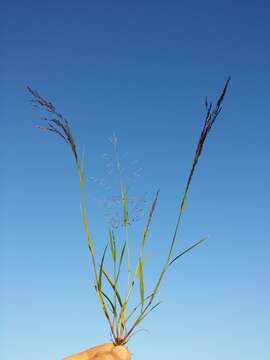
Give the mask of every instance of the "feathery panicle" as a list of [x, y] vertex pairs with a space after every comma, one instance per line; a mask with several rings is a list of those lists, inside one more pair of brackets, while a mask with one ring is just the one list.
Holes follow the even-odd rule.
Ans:
[[77, 167], [80, 168], [80, 164], [75, 142], [70, 128], [67, 120], [57, 111], [55, 107], [52, 103], [48, 101], [39, 94], [38, 91], [34, 90], [29, 86], [27, 86], [27, 89], [33, 97], [31, 101], [34, 107], [42, 109], [50, 114], [49, 118], [45, 116], [40, 118], [47, 122], [47, 127], [36, 125], [36, 127], [42, 130], [47, 131], [53, 132], [63, 138], [66, 143], [70, 145], [73, 154], [76, 162]]

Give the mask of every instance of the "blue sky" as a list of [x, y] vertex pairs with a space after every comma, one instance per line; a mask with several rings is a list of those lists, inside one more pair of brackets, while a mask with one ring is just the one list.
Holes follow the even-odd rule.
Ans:
[[[0, 339], [0, 359], [53, 360], [109, 340], [109, 332], [92, 288], [93, 279], [79, 209], [79, 185], [70, 151], [59, 138], [34, 129], [40, 115], [31, 109], [26, 88], [29, 84], [52, 102], [69, 119], [80, 152], [85, 151], [87, 173], [89, 220], [98, 256], [104, 247], [108, 228], [100, 202], [103, 189], [91, 181], [91, 177], [101, 179], [106, 173], [101, 155], [112, 151], [108, 139], [114, 132], [117, 136], [126, 171], [132, 173], [132, 161], [137, 159], [142, 171], [131, 190], [137, 195], [147, 193], [147, 201], [143, 207], [145, 213], [156, 190], [160, 189], [160, 197], [146, 250], [149, 257], [145, 272], [146, 282], [149, 291], [161, 267], [176, 220], [177, 210], [203, 120], [205, 95], [215, 100], [229, 74], [232, 79], [223, 110], [208, 139], [189, 194], [182, 230], [177, 239], [176, 253], [204, 235], [209, 235], [209, 240], [177, 263], [166, 276], [159, 297], [164, 303], [141, 326], [148, 331], [137, 333], [128, 344], [134, 359], [156, 359], [174, 358], [209, 360], [270, 359], [269, 220], [269, 82], [270, 78], [269, 19], [269, 1], [137, 1], [101, 1], [78, 1], [72, 5], [63, 1], [13, 1], [1, 5], [1, 129], [1, 197], [0, 308], [1, 316]], [[131, 247], [135, 250], [144, 222], [143, 218], [131, 228]]]

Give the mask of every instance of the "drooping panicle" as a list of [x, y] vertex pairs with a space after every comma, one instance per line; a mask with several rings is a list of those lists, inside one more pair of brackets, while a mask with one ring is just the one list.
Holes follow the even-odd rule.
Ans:
[[31, 101], [34, 107], [39, 108], [51, 114], [51, 117], [44, 116], [40, 119], [47, 122], [47, 126], [36, 125], [36, 127], [42, 130], [47, 131], [53, 132], [55, 133], [65, 140], [65, 141], [70, 147], [74, 156], [77, 167], [80, 168], [80, 163], [75, 142], [70, 128], [67, 120], [58, 112], [53, 104], [44, 98], [35, 90], [34, 90], [29, 86], [27, 86], [27, 89], [33, 97]]

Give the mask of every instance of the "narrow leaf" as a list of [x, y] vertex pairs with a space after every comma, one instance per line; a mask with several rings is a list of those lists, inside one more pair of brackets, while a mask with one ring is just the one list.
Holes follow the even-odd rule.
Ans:
[[103, 253], [100, 267], [99, 274], [98, 289], [101, 290], [102, 286], [102, 280], [103, 266], [106, 253], [108, 245], [108, 243], [105, 248]]
[[116, 295], [120, 306], [122, 307], [122, 302], [121, 297], [113, 281], [109, 275], [105, 270], [103, 267], [103, 273], [105, 276], [108, 282], [112, 288]]
[[84, 226], [86, 236], [88, 244], [89, 249], [92, 256], [93, 258], [94, 256], [94, 254], [93, 247], [89, 232], [88, 225], [85, 213], [85, 208], [84, 210], [82, 206], [81, 207], [81, 213]]
[[184, 251], [182, 252], [173, 259], [169, 264], [170, 265], [182, 256], [200, 244], [208, 238], [206, 237], [203, 238], [195, 243]]
[[[127, 305], [126, 300], [122, 305], [120, 310], [119, 315], [116, 321], [116, 326], [118, 326], [120, 321], [121, 319], [122, 321], [122, 325], [125, 325], [123, 324], [124, 314], [125, 310]], [[125, 324], [125, 321], [124, 322]]]
[[141, 314], [134, 323], [128, 332], [125, 337], [125, 340], [127, 340], [131, 334], [132, 334], [134, 330], [141, 322], [142, 321], [143, 321], [145, 317], [149, 315], [155, 308], [159, 306], [162, 302], [161, 301], [159, 302], [149, 309], [149, 311], [148, 311], [143, 315]]
[[144, 288], [143, 273], [143, 269], [142, 260], [140, 257], [139, 262], [139, 272], [140, 288], [140, 299], [141, 297], [142, 309], [144, 305]]
[[[134, 281], [138, 278], [139, 274], [139, 260], [135, 270]], [[148, 258], [149, 257], [145, 256], [141, 259], [142, 264], [142, 268], [143, 267], [145, 263]]]
[[112, 302], [109, 297], [104, 291], [100, 290], [101, 294], [105, 297], [111, 306], [113, 314], [116, 315], [116, 309], [113, 303]]
[[151, 207], [148, 215], [146, 227], [145, 227], [142, 238], [141, 251], [143, 250], [145, 243], [145, 242], [148, 232], [152, 218], [157, 202], [159, 194], [159, 191], [157, 191], [157, 192], [152, 205]]
[[[127, 322], [136, 311], [142, 303], [141, 302], [135, 306], [128, 316], [127, 315], [126, 322]], [[144, 302], [152, 296], [152, 294], [148, 296], [144, 299]]]
[[109, 232], [109, 242], [111, 253], [112, 259], [114, 263], [116, 262], [116, 258], [115, 243], [113, 237], [112, 231], [110, 229]]
[[104, 313], [106, 318], [107, 318], [110, 324], [111, 324], [110, 316], [109, 316], [106, 306], [102, 297], [102, 294], [100, 290], [96, 287], [95, 287], [97, 294], [99, 300]]
[[84, 181], [85, 174], [84, 157], [84, 152], [82, 155], [81, 165], [80, 167], [78, 162], [77, 165], [79, 173], [80, 185], [82, 191], [83, 191]]
[[120, 257], [118, 271], [117, 275], [116, 282], [117, 283], [120, 273], [122, 263], [124, 255], [126, 248], [126, 242], [125, 242], [122, 248]]

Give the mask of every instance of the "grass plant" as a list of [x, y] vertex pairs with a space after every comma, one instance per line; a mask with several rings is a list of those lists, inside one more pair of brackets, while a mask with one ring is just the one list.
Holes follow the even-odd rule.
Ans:
[[[68, 122], [56, 109], [54, 105], [29, 86], [27, 88], [32, 97], [31, 101], [33, 105], [45, 111], [46, 116], [40, 118], [45, 122], [45, 126], [36, 125], [40, 129], [54, 133], [62, 138], [69, 146], [74, 158], [79, 179], [81, 203], [81, 214], [93, 269], [95, 285], [95, 291], [109, 326], [113, 345], [125, 345], [133, 334], [138, 325], [156, 308], [160, 305], [160, 301], [155, 301], [164, 277], [170, 266], [183, 256], [203, 242], [207, 238], [202, 238], [183, 251], [179, 254], [174, 254], [174, 247], [181, 224], [187, 198], [192, 180], [207, 137], [220, 112], [229, 84], [229, 77], [215, 105], [205, 100], [205, 115], [204, 122], [197, 145], [183, 195], [180, 202], [174, 231], [168, 247], [168, 252], [163, 266], [150, 294], [146, 296], [146, 291], [144, 281], [144, 250], [150, 229], [151, 223], [158, 201], [159, 191], [157, 191], [150, 208], [142, 234], [134, 269], [131, 268], [131, 256], [129, 244], [129, 228], [128, 193], [124, 184], [120, 183], [120, 191], [122, 207], [122, 219], [124, 235], [124, 241], [117, 245], [113, 228], [108, 230], [108, 240], [101, 257], [100, 262], [98, 262], [95, 250], [95, 243], [92, 239], [88, 223], [85, 189], [85, 170], [84, 157], [79, 157], [76, 144]], [[130, 310], [128, 306], [131, 296], [136, 284], [138, 284], [139, 294], [138, 304]], [[105, 268], [105, 257], [109, 251], [112, 264], [112, 274]], [[120, 272], [126, 273], [126, 285], [125, 290], [119, 285]], [[123, 268], [125, 256], [126, 257], [127, 269]]]

